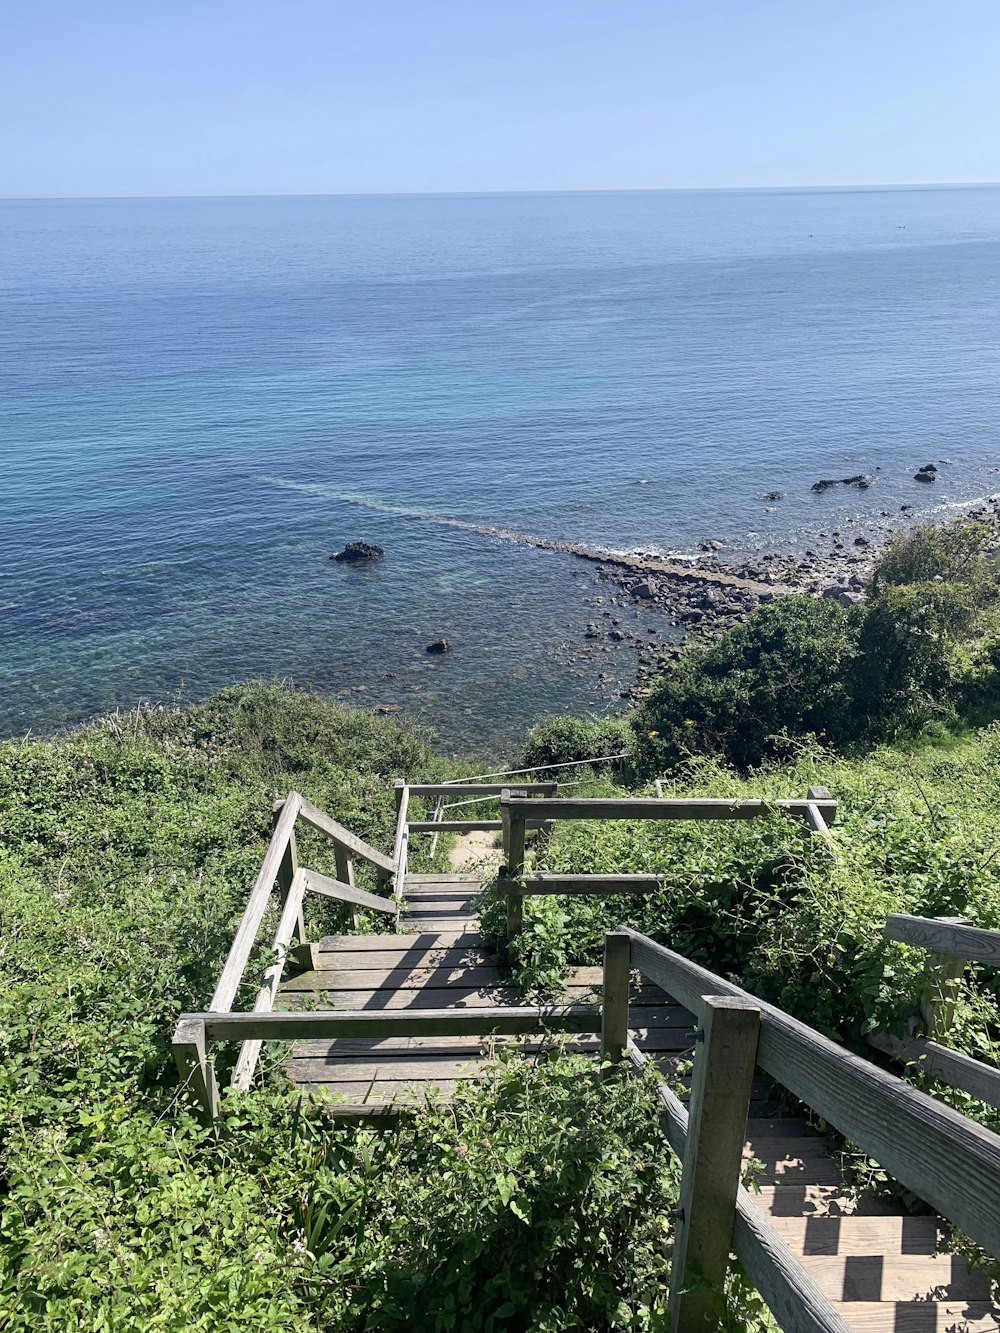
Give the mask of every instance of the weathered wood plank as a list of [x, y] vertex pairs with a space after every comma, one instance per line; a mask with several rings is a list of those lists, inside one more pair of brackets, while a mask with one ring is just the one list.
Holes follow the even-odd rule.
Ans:
[[808, 806], [813, 805], [822, 813], [835, 811], [837, 803], [832, 800], [768, 800], [755, 799], [733, 800], [717, 798], [691, 799], [663, 798], [525, 798], [513, 795], [509, 806], [512, 819], [541, 818], [555, 820], [567, 819], [600, 820], [678, 819], [686, 820], [715, 819], [725, 820], [755, 818], [781, 812], [806, 818]]
[[603, 977], [602, 1041], [601, 1054], [602, 1065], [618, 1065], [624, 1057], [629, 1028], [630, 944], [629, 937], [619, 932], [608, 932], [605, 937]]
[[[502, 783], [466, 783], [410, 784], [410, 790], [413, 795], [422, 797], [431, 796], [460, 797], [469, 796], [498, 796], [511, 786], [509, 779]], [[521, 787], [542, 795], [553, 795], [560, 785], [555, 781], [522, 782]]]
[[758, 1065], [876, 1160], [884, 1169], [994, 1254], [1000, 1254], [1000, 1136], [841, 1047], [796, 1020], [636, 932], [631, 932], [633, 964], [688, 1007], [697, 1004], [700, 996], [718, 988], [722, 993], [754, 999], [762, 1011], [762, 1029], [758, 1052]]
[[[308, 873], [300, 867], [295, 873], [286, 893], [284, 906], [272, 944], [275, 959], [266, 970], [254, 1004], [254, 1012], [264, 1012], [272, 1009], [279, 987], [291, 941], [301, 927], [302, 904]], [[232, 1077], [232, 1087], [244, 1091], [250, 1086], [262, 1044], [259, 1040], [252, 1039], [243, 1043]]]
[[439, 949], [420, 948], [401, 951], [387, 951], [375, 950], [338, 953], [319, 953], [317, 968], [311, 970], [327, 973], [351, 973], [356, 971], [433, 970], [442, 969], [449, 970], [465, 968], [497, 968], [496, 956], [485, 951], [448, 947]]
[[468, 948], [482, 949], [485, 944], [485, 937], [479, 932], [459, 928], [443, 932], [421, 932], [391, 935], [326, 936], [318, 944], [321, 959], [328, 955], [340, 956], [355, 949], [361, 951], [377, 949], [381, 953], [389, 954], [393, 952], [408, 953], [416, 949], [445, 948]]
[[336, 880], [307, 869], [305, 873], [308, 891], [343, 902], [359, 906], [371, 911], [394, 914], [397, 908], [393, 901], [354, 887], [348, 883]]
[[[356, 889], [353, 859], [346, 849], [339, 844], [334, 844], [334, 853], [336, 872], [336, 878], [340, 883], [348, 885], [352, 890]], [[353, 904], [350, 916], [351, 929], [356, 929], [359, 921], [359, 915]]]
[[175, 1029], [172, 1045], [181, 1086], [190, 1093], [196, 1103], [200, 1117], [205, 1123], [211, 1123], [217, 1113], [217, 1090], [213, 1064], [207, 1055], [205, 1024], [198, 1019], [182, 1015]]
[[604, 896], [634, 893], [651, 893], [661, 891], [664, 886], [664, 876], [636, 874], [608, 875], [571, 875], [539, 873], [522, 880], [498, 879], [498, 888], [503, 892], [524, 897], [562, 894]]
[[336, 988], [364, 990], [368, 992], [423, 989], [429, 987], [438, 988], [453, 985], [469, 988], [503, 985], [512, 986], [509, 972], [501, 970], [495, 962], [491, 965], [475, 967], [462, 963], [456, 966], [373, 968], [368, 970], [358, 969], [344, 969], [337, 967], [300, 974], [286, 984], [286, 989], [294, 986], [295, 990]]
[[287, 797], [277, 821], [260, 869], [211, 1000], [210, 1008], [214, 1011], [224, 1011], [230, 1008], [239, 988], [246, 964], [255, 945], [257, 934], [264, 916], [303, 801], [297, 793], [291, 792]]
[[369, 1062], [349, 1059], [335, 1060], [295, 1058], [288, 1065], [289, 1074], [295, 1082], [321, 1082], [332, 1085], [337, 1083], [380, 1080], [432, 1083], [475, 1078], [488, 1062], [482, 1058], [451, 1058], [435, 1055], [424, 1058], [388, 1058]]
[[843, 1315], [853, 1333], [996, 1333], [998, 1317], [996, 1307], [986, 1302], [866, 1302], [854, 1301], [836, 1304], [835, 1308]]
[[478, 876], [465, 873], [421, 872], [408, 872], [406, 879], [407, 886], [431, 884], [460, 885], [467, 885], [471, 891], [481, 889], [481, 880]]
[[596, 1007], [496, 1006], [445, 1010], [411, 1009], [403, 1012], [353, 1011], [242, 1013], [201, 1013], [181, 1015], [181, 1019], [204, 1023], [207, 1041], [241, 1040], [258, 1036], [265, 1040], [291, 1040], [315, 1038], [321, 1036], [366, 1036], [449, 1035], [502, 1033], [513, 1035], [544, 1030], [576, 1032], [599, 1032], [600, 1014]]
[[[703, 1040], [695, 1060], [692, 1094], [684, 1153], [679, 1212], [673, 1246], [668, 1307], [673, 1333], [716, 1333], [725, 1313], [724, 1285], [729, 1261], [761, 1014], [747, 999], [709, 996], [703, 998]], [[620, 932], [615, 937], [628, 941]]]
[[970, 1272], [963, 1258], [951, 1254], [927, 1255], [902, 1255], [878, 1251], [874, 1253], [832, 1256], [809, 1256], [803, 1258], [803, 1265], [823, 1292], [834, 1302], [899, 1302], [953, 1300], [990, 1301], [990, 1278], [985, 1271]]
[[[479, 1035], [441, 1037], [331, 1038], [295, 1042], [291, 1049], [290, 1058], [352, 1058], [365, 1056], [374, 1059], [389, 1055], [411, 1052], [445, 1055], [475, 1055], [483, 1050], [484, 1042]], [[641, 1038], [653, 1060], [663, 1053], [675, 1055], [690, 1048], [677, 1029], [666, 1027], [643, 1033]], [[499, 1037], [490, 1039], [498, 1048], [512, 1046], [529, 1055], [551, 1050], [555, 1041], [563, 1038], [549, 1035]], [[571, 1050], [591, 1054], [598, 1054], [601, 1042], [597, 1033], [570, 1034], [567, 1044]]]
[[771, 1211], [770, 1222], [790, 1247], [802, 1256], [804, 1264], [811, 1256], [837, 1256], [892, 1255], [933, 1256], [940, 1253], [946, 1238], [945, 1225], [934, 1216], [814, 1215], [810, 1211], [806, 1202], [803, 1212], [791, 1217]]
[[393, 896], [398, 907], [403, 897], [407, 868], [409, 830], [407, 822], [409, 803], [409, 788], [402, 779], [396, 779], [396, 796], [397, 818], [393, 854]]
[[888, 939], [942, 953], [956, 955], [966, 960], [1000, 966], [1000, 932], [967, 925], [960, 925], [948, 920], [939, 920], [906, 914], [890, 914], [886, 920], [885, 935]]
[[301, 804], [300, 817], [304, 822], [325, 834], [352, 854], [368, 862], [389, 875], [396, 869], [392, 858], [378, 851], [303, 797], [299, 796]]
[[409, 822], [409, 829], [410, 833], [469, 832], [479, 831], [486, 832], [502, 832], [502, 823], [498, 819], [485, 819], [429, 820], [414, 820]]
[[963, 1090], [995, 1107], [1000, 1107], [1000, 1070], [963, 1053], [952, 1050], [933, 1041], [920, 1038], [904, 1040], [883, 1032], [876, 1032], [869, 1037], [869, 1043], [876, 1048], [918, 1068], [920, 1072], [928, 1074]]

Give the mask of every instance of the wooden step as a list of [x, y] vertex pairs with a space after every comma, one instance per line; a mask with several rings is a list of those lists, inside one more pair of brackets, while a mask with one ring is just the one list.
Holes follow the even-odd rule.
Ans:
[[803, 1256], [892, 1254], [897, 1255], [936, 1255], [945, 1243], [946, 1230], [938, 1218], [931, 1216], [909, 1216], [865, 1215], [856, 1214], [797, 1215], [789, 1218], [776, 1213], [771, 1215], [772, 1224], [793, 1251]]
[[874, 1253], [858, 1255], [802, 1257], [802, 1264], [824, 1293], [834, 1302], [871, 1303], [901, 1303], [968, 1300], [988, 1302], [990, 1297], [990, 1281], [985, 1271], [970, 1272], [964, 1260], [956, 1255], [906, 1255]]
[[318, 942], [319, 954], [338, 954], [356, 951], [376, 951], [381, 953], [406, 952], [416, 948], [435, 949], [468, 947], [482, 950], [487, 946], [484, 936], [475, 930], [449, 928], [443, 931], [414, 932], [394, 934], [342, 936], [325, 936]]
[[852, 1190], [843, 1183], [834, 1185], [794, 1183], [788, 1181], [777, 1188], [773, 1185], [762, 1185], [758, 1191], [751, 1191], [752, 1197], [765, 1213], [774, 1218], [836, 1217], [857, 1215], [870, 1216], [888, 1216], [896, 1213], [897, 1209], [868, 1192]]
[[836, 1302], [835, 1307], [856, 1333], [997, 1333], [1000, 1311], [989, 1302]]

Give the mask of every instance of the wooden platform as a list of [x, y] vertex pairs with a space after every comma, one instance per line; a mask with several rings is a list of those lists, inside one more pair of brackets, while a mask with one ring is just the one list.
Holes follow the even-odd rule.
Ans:
[[[950, 1253], [946, 1228], [935, 1216], [911, 1217], [844, 1179], [836, 1148], [798, 1115], [783, 1108], [767, 1078], [757, 1076], [744, 1159], [757, 1162], [755, 1202], [851, 1328], [863, 1333], [998, 1333], [1000, 1310], [991, 1300], [990, 1283], [983, 1271], [970, 1272], [962, 1258]], [[369, 1010], [461, 1008], [519, 1004], [519, 996], [479, 932], [476, 911], [479, 880], [460, 874], [406, 876], [403, 924], [408, 934], [328, 937], [320, 942], [318, 969], [289, 976], [280, 987], [281, 1006]], [[488, 1058], [479, 1037], [353, 1038], [296, 1042], [287, 1065], [295, 1083], [330, 1094], [334, 1115], [350, 1118], [399, 1112], [424, 1098], [448, 1098], [461, 1081], [476, 1077]], [[693, 1016], [648, 982], [632, 988], [630, 1015], [633, 1041], [665, 1072], [674, 1072], [694, 1054]], [[583, 1003], [600, 998], [601, 968], [577, 968], [571, 977], [565, 1002]], [[510, 1038], [531, 1058], [551, 1044], [547, 1038]], [[597, 1055], [598, 1036], [570, 1037], [572, 1048]]]

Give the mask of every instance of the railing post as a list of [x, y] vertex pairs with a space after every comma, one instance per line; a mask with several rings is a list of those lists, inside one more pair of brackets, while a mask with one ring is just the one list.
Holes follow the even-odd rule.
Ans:
[[[928, 1038], [944, 1044], [953, 1020], [958, 987], [965, 971], [965, 959], [957, 955], [929, 950], [925, 962], [925, 977], [920, 1006]], [[950, 925], [966, 925], [971, 924], [967, 917], [935, 917], [940, 923]]]
[[205, 1124], [212, 1124], [217, 1112], [217, 1090], [213, 1064], [207, 1056], [204, 1022], [192, 1019], [185, 1019], [178, 1023], [172, 1042], [175, 1059], [181, 1084], [193, 1097], [198, 1105], [200, 1117]]
[[397, 907], [397, 922], [405, 889], [405, 882], [407, 870], [409, 829], [408, 822], [409, 788], [406, 780], [396, 778], [395, 783], [395, 794], [397, 818], [393, 854], [394, 867], [393, 882], [393, 894]]
[[[294, 830], [289, 837], [288, 844], [279, 866], [276, 878], [280, 895], [280, 903], [283, 910], [298, 867], [297, 845]], [[307, 970], [311, 970], [315, 963], [313, 947], [308, 942], [304, 914], [304, 910], [301, 906], [296, 919], [295, 934], [300, 944], [290, 952], [297, 965]], [[272, 833], [279, 819], [284, 805], [283, 800], [274, 806], [272, 814]]]
[[608, 1077], [612, 1070], [607, 1067], [619, 1064], [624, 1057], [628, 1034], [631, 963], [631, 939], [625, 932], [608, 932], [605, 937], [604, 953], [601, 1046], [602, 1077]]
[[[337, 880], [355, 888], [354, 866], [353, 859], [349, 852], [339, 844], [335, 844], [334, 852]], [[349, 905], [351, 929], [357, 930], [359, 923], [359, 912], [356, 906]]]
[[703, 996], [701, 1047], [695, 1059], [679, 1209], [672, 1256], [669, 1301], [671, 1333], [712, 1333], [722, 1326], [724, 1314], [724, 1285], [730, 1253], [760, 1023], [760, 1010], [749, 1001], [738, 997]]
[[[510, 811], [511, 795], [526, 796], [527, 792], [514, 792], [506, 787], [501, 793], [500, 799], [503, 851], [505, 867], [504, 871], [506, 879], [517, 880], [523, 876], [525, 853], [525, 821], [520, 818], [513, 818]], [[523, 898], [520, 894], [508, 893], [506, 898], [507, 926], [508, 940], [521, 931], [523, 923]]]

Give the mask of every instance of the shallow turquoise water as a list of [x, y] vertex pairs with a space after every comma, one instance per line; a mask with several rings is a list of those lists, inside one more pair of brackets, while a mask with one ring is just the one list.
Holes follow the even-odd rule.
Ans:
[[[595, 572], [576, 562], [414, 516], [430, 513], [621, 548], [688, 552], [710, 535], [742, 550], [808, 541], [850, 515], [866, 521], [907, 501], [938, 510], [997, 490], [1000, 336], [1000, 189], [983, 189], [359, 198], [17, 202], [0, 203], [0, 348], [4, 485], [0, 493], [1, 731], [45, 730], [139, 698], [194, 698], [231, 679], [284, 676], [366, 702], [403, 704], [457, 745], [502, 741], [545, 710], [607, 708], [634, 665], [634, 649], [610, 646], [590, 667], [576, 662]], [[359, 536], [385, 546], [386, 562], [365, 572], [330, 564], [328, 554]], [[872, 490], [811, 494], [814, 479], [880, 469]], [[948, 457], [932, 492], [911, 481], [916, 465]], [[445, 633], [456, 647], [445, 659], [428, 659], [424, 644]], [[758, 497], [771, 488], [787, 492], [772, 516]]]

